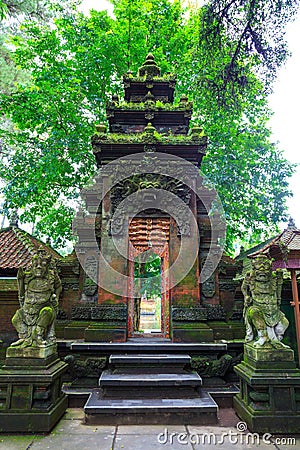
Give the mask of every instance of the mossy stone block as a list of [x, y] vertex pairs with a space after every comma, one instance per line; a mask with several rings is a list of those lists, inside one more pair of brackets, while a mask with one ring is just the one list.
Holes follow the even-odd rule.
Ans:
[[181, 325], [175, 328], [173, 326], [173, 342], [211, 342], [214, 340], [213, 334], [213, 330], [203, 323], [199, 323], [197, 327], [181, 327], [182, 323]]
[[[0, 432], [19, 433], [40, 433], [49, 432], [62, 416], [65, 412], [68, 405], [68, 397], [61, 391], [62, 380], [68, 366], [57, 358], [52, 361], [48, 361], [48, 365], [44, 367], [39, 367], [33, 364], [39, 358], [28, 358], [24, 357], [22, 358], [7, 358], [8, 363], [12, 359], [14, 360], [14, 366], [4, 365], [0, 371], [0, 379], [2, 395], [3, 400], [0, 405]], [[21, 363], [17, 366], [18, 359]], [[28, 362], [24, 367], [24, 361]]]
[[233, 339], [244, 339], [245, 337], [245, 326], [242, 322], [236, 321], [228, 321], [228, 325], [229, 325], [232, 331], [233, 335]]
[[233, 368], [240, 379], [240, 393], [234, 397], [234, 407], [237, 414], [241, 420], [246, 422], [250, 431], [258, 433], [300, 433], [300, 370], [295, 368], [291, 368], [291, 361], [278, 361], [276, 370], [270, 367], [270, 362], [266, 364], [264, 368], [254, 367], [244, 361]]
[[126, 328], [104, 328], [98, 327], [92, 326], [94, 327], [88, 327], [85, 331], [84, 336], [84, 340], [87, 342], [126, 342]]
[[213, 331], [215, 341], [216, 340], [232, 340], [233, 338], [233, 332], [229, 324], [223, 321], [211, 321], [209, 322], [209, 326]]

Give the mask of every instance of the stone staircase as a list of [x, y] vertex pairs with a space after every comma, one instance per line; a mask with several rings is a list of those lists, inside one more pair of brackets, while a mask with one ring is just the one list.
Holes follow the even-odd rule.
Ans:
[[189, 371], [190, 356], [183, 354], [125, 354], [123, 355], [111, 355], [109, 359], [109, 369], [102, 373], [99, 382], [99, 388], [93, 390], [84, 408], [86, 423], [91, 424], [210, 424], [217, 422], [217, 416], [218, 406], [209, 394], [201, 390], [202, 381], [200, 376], [196, 373]]

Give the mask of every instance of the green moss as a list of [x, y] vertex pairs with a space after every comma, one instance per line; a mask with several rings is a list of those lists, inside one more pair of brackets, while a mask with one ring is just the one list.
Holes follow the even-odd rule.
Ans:
[[197, 287], [197, 280], [195, 270], [192, 268], [185, 278], [183, 278], [177, 285], [178, 287], [195, 288]]
[[138, 103], [136, 102], [129, 102], [123, 101], [118, 103], [112, 101], [107, 104], [107, 110], [114, 110], [119, 111], [117, 110], [125, 111], [123, 110], [138, 111], [188, 111], [192, 112], [193, 106], [193, 102], [186, 102], [188, 103], [178, 101], [174, 104], [168, 103], [164, 103], [160, 101], [147, 101]]
[[173, 329], [173, 333], [175, 341], [188, 342], [212, 342], [213, 340], [213, 331], [207, 327], [208, 328], [201, 328], [185, 329], [183, 328]]
[[174, 74], [166, 74], [162, 76], [156, 76], [150, 77], [145, 75], [141, 76], [133, 76], [130, 74], [125, 74], [123, 77], [123, 81], [126, 82], [131, 82], [136, 83], [148, 81], [159, 82], [176, 82], [176, 75]]
[[92, 144], [132, 144], [159, 143], [165, 145], [181, 145], [200, 144], [205, 145], [207, 141], [207, 137], [201, 134], [195, 133], [197, 134], [192, 133], [189, 135], [175, 135], [169, 134], [167, 135], [161, 134], [155, 131], [154, 133], [146, 133], [148, 132], [127, 134], [111, 133], [110, 134], [96, 133], [92, 138]]
[[183, 306], [181, 307], [191, 306], [191, 304], [192, 302], [194, 307], [195, 306], [194, 303], [199, 301], [195, 298], [193, 298], [193, 297], [190, 293], [186, 294], [183, 294], [182, 292], [182, 294], [174, 299], [174, 306], [178, 306], [176, 307]]
[[205, 323], [197, 321], [193, 321], [181, 322], [182, 321], [175, 323], [173, 321], [173, 325], [174, 329], [179, 329], [188, 330], [193, 329], [191, 330], [205, 331], [210, 330], [210, 327]]
[[112, 298], [106, 300], [102, 302], [101, 302], [100, 306], [112, 305], [113, 306], [118, 307], [122, 307], [126, 306], [123, 302], [121, 297], [119, 295], [115, 294], [111, 294]]

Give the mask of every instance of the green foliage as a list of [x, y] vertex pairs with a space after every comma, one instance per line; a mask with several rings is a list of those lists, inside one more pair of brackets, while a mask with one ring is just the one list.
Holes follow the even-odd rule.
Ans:
[[5, 114], [0, 137], [2, 157], [0, 168], [0, 176], [6, 183], [4, 190], [6, 211], [18, 208], [24, 211], [21, 219], [36, 222], [37, 233], [50, 235], [55, 245], [63, 246], [63, 238], [69, 238], [73, 205], [80, 189], [92, 175], [95, 167], [89, 138], [94, 134], [94, 124], [105, 119], [105, 104], [114, 92], [122, 96], [121, 76], [129, 69], [135, 74], [150, 50], [164, 73], [177, 73], [177, 97], [186, 92], [194, 103], [194, 122], [203, 124], [210, 141], [202, 169], [215, 185], [224, 205], [228, 226], [228, 250], [232, 249], [233, 242], [238, 238], [242, 240], [252, 232], [253, 240], [273, 231], [286, 214], [285, 201], [288, 195], [288, 179], [293, 170], [271, 139], [268, 123], [270, 112], [267, 105], [266, 91], [278, 68], [286, 58], [287, 52], [283, 38], [285, 25], [292, 17], [299, 1], [227, 0], [211, 1], [197, 10], [186, 11], [178, 0], [113, 0], [115, 18], [109, 17], [106, 12], [91, 11], [88, 18], [71, 7], [68, 11], [56, 4], [54, 22], [51, 26], [37, 20], [23, 21], [21, 33], [14, 33], [9, 43], [15, 47], [15, 52], [5, 45], [0, 48], [0, 59], [9, 59], [13, 64], [12, 78], [8, 80], [0, 79], [2, 97], [1, 106]]
[[7, 5], [1, 0], [0, 1], [0, 21], [1, 21], [6, 18], [8, 12]]
[[[200, 40], [205, 41], [205, 47], [210, 51], [217, 52], [223, 61], [220, 67], [221, 71], [212, 81], [221, 102], [228, 102], [223, 93], [228, 88], [232, 90], [233, 95], [243, 92], [245, 87], [253, 81], [253, 71], [264, 83], [264, 89], [269, 89], [278, 69], [289, 53], [284, 38], [286, 24], [293, 19], [298, 10], [299, 0], [245, 0], [211, 0], [202, 9], [200, 35]], [[221, 92], [218, 88], [222, 88]]]
[[134, 271], [135, 283], [138, 283], [139, 291], [141, 296], [146, 293], [147, 298], [153, 298], [156, 296], [161, 296], [161, 260], [159, 256], [152, 254], [146, 262], [139, 262], [137, 257], [134, 266]]

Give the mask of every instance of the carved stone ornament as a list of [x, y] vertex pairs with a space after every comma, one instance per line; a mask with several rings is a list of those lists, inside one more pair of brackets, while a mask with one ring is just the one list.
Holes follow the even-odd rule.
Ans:
[[191, 365], [192, 369], [197, 371], [201, 376], [206, 377], [224, 377], [228, 371], [232, 368], [233, 357], [229, 354], [225, 354], [218, 359], [213, 359], [207, 356], [192, 357], [191, 361]]
[[97, 284], [92, 280], [97, 280], [98, 268], [98, 263], [96, 257], [92, 255], [91, 255], [86, 258], [84, 270], [86, 274], [83, 289], [83, 293], [87, 296], [89, 297], [94, 296], [97, 290]]
[[68, 365], [68, 370], [72, 378], [72, 379], [83, 378], [85, 377], [90, 378], [94, 378], [99, 377], [102, 371], [107, 365], [107, 357], [89, 358], [82, 360], [75, 358], [73, 354], [68, 354], [70, 355], [65, 356], [64, 360]]
[[[112, 215], [114, 213], [121, 201], [133, 193], [145, 191], [149, 188], [154, 188], [173, 193], [187, 205], [189, 204], [191, 196], [191, 190], [180, 181], [163, 175], [154, 174], [150, 173], [145, 175], [137, 175], [125, 180], [121, 183], [116, 184], [111, 192]], [[170, 207], [174, 214], [178, 228], [178, 234], [183, 235], [190, 235], [190, 224], [186, 213], [180, 205], [172, 204]], [[111, 234], [117, 235], [122, 234], [125, 218], [125, 211], [124, 213], [124, 217], [118, 209], [118, 214], [113, 216], [114, 218], [111, 224]], [[166, 198], [165, 203], [166, 204], [173, 200], [166, 201], [168, 200]]]
[[207, 309], [203, 307], [173, 307], [172, 310], [172, 320], [175, 321], [206, 321], [207, 317]]
[[106, 305], [101, 306], [93, 304], [87, 305], [79, 305], [73, 306], [72, 310], [71, 315], [72, 320], [80, 320], [107, 321], [123, 321], [127, 319], [127, 307], [123, 305]]
[[215, 280], [215, 273], [213, 273], [202, 285], [202, 291], [203, 295], [207, 298], [210, 298], [214, 296], [216, 291]]

